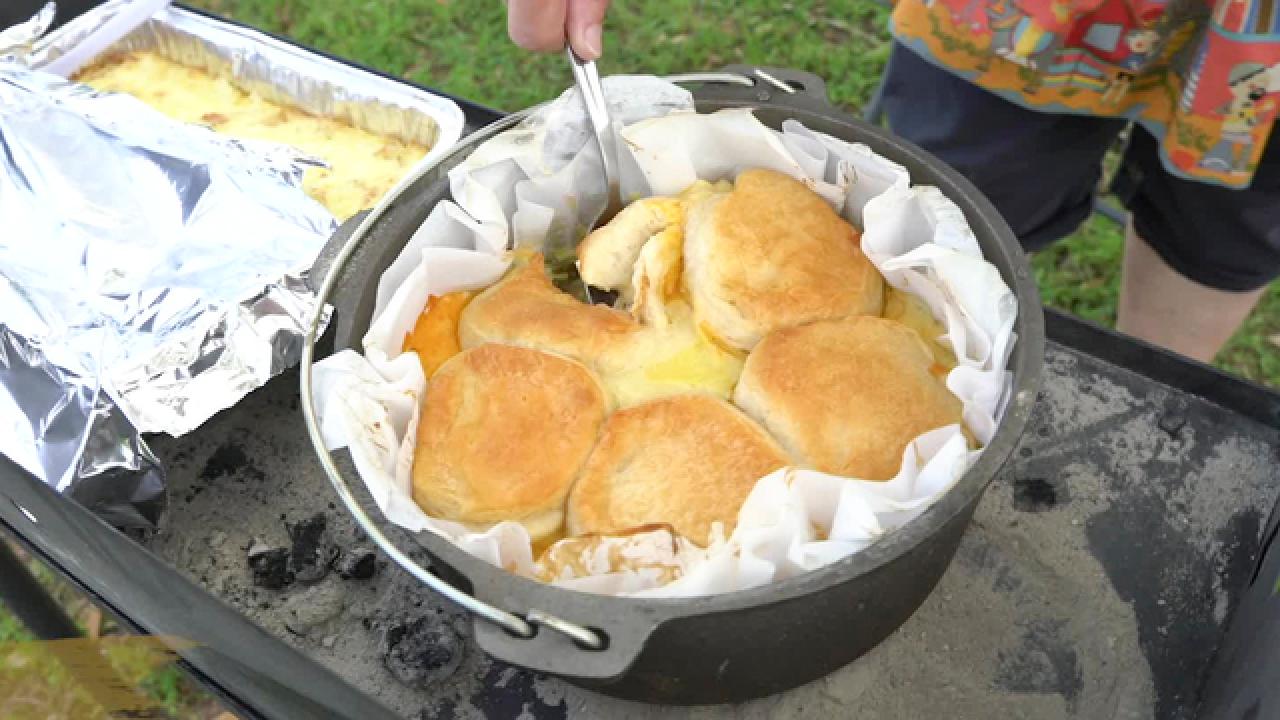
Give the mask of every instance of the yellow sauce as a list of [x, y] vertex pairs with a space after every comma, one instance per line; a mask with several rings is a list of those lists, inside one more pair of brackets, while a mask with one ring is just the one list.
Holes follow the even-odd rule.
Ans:
[[307, 169], [303, 181], [304, 190], [342, 221], [375, 204], [430, 148], [370, 133], [338, 120], [310, 115], [297, 109], [277, 105], [238, 88], [226, 79], [177, 63], [151, 52], [131, 52], [110, 56], [75, 75], [75, 80], [101, 91], [130, 94], [175, 120], [209, 126], [215, 131], [236, 138], [284, 143], [324, 160], [330, 167]]
[[914, 330], [925, 342], [933, 356], [935, 362], [930, 371], [937, 377], [944, 378], [958, 363], [950, 346], [939, 339], [947, 330], [933, 315], [927, 304], [918, 297], [891, 287], [886, 289], [886, 298], [883, 315], [887, 319], [894, 320]]
[[741, 354], [722, 349], [697, 328], [691, 308], [681, 299], [675, 299], [666, 305], [669, 322], [665, 327], [647, 327], [640, 331], [625, 348], [598, 363], [598, 370], [617, 407], [629, 407], [663, 397], [690, 392], [708, 392], [727, 400], [734, 389], [745, 359]]
[[402, 351], [417, 353], [425, 374], [429, 378], [449, 359], [460, 352], [460, 344], [457, 331], [461, 313], [474, 294], [470, 292], [458, 291], [439, 296], [430, 296], [426, 306], [412, 330], [406, 336]]
[[660, 326], [665, 323], [665, 307], [667, 302], [681, 293], [682, 287], [684, 228], [689, 208], [713, 193], [726, 191], [722, 184], [714, 185], [704, 181], [698, 181], [675, 197], [655, 197], [642, 200], [660, 216], [666, 225], [646, 241], [637, 260], [630, 287], [618, 288], [624, 300], [630, 302], [632, 315], [642, 322]]
[[547, 556], [548, 551], [560, 541], [566, 539], [567, 535], [566, 528], [562, 525], [560, 529], [550, 536], [540, 540], [532, 542], [532, 556], [535, 558], [543, 558]]
[[643, 200], [661, 215], [666, 225], [646, 241], [638, 258], [631, 287], [621, 288], [624, 301], [632, 302], [631, 312], [644, 326], [623, 349], [599, 360], [597, 368], [617, 407], [625, 408], [667, 396], [691, 392], [707, 392], [727, 400], [731, 395], [743, 367], [744, 354], [721, 344], [697, 322], [683, 291], [682, 273], [685, 220], [690, 207], [712, 193], [729, 191], [731, 184], [698, 181], [675, 197], [657, 197]]

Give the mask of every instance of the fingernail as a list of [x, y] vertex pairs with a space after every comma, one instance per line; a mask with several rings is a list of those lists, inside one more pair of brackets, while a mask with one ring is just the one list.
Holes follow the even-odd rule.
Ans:
[[584, 60], [594, 60], [599, 58], [602, 53], [602, 26], [598, 24], [593, 24], [584, 29], [582, 39], [586, 56]]

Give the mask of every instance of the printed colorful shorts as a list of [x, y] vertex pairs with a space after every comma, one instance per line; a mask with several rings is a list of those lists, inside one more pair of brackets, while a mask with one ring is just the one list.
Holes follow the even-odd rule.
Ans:
[[[1013, 104], [925, 60], [899, 44], [894, 46], [882, 91], [883, 104], [892, 131], [941, 158], [971, 180], [995, 204], [1028, 250], [1039, 250], [1073, 232], [1089, 216], [1102, 174], [1102, 159], [1126, 124], [1123, 119], [1038, 112]], [[1273, 140], [1265, 150], [1251, 187], [1238, 190], [1174, 177], [1164, 169], [1154, 137], [1136, 125], [1111, 188], [1130, 210], [1136, 230], [1170, 266], [1193, 281], [1217, 289], [1240, 292], [1257, 289], [1280, 275], [1280, 141]]]

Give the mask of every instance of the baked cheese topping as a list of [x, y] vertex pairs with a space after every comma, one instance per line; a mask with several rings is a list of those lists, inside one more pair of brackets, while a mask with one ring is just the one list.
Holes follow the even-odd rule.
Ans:
[[228, 79], [177, 63], [152, 52], [139, 51], [110, 56], [78, 73], [74, 79], [99, 91], [129, 94], [175, 120], [208, 126], [215, 131], [240, 139], [267, 141], [290, 145], [325, 161], [330, 167], [307, 168], [303, 181], [304, 190], [342, 221], [374, 205], [429, 151], [424, 146], [370, 133], [335, 119], [314, 116], [294, 108], [278, 105], [235, 87]]

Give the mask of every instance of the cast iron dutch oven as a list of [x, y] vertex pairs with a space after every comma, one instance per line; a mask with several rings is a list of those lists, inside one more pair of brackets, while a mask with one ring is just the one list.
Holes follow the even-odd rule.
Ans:
[[[861, 552], [803, 576], [745, 591], [702, 598], [655, 600], [607, 598], [554, 588], [507, 573], [426, 532], [415, 538], [431, 560], [424, 568], [387, 538], [410, 536], [388, 524], [371, 504], [358, 479], [351, 483], [317, 441], [318, 455], [350, 511], [391, 558], [430, 587], [476, 614], [475, 633], [479, 645], [494, 657], [612, 695], [655, 703], [694, 704], [733, 702], [780, 692], [819, 678], [863, 655], [906, 621], [932, 591], [948, 565], [986, 487], [1011, 452], [1026, 423], [1040, 383], [1043, 355], [1043, 319], [1037, 292], [1018, 241], [990, 203], [965, 179], [920, 149], [830, 106], [820, 78], [782, 69], [767, 69], [770, 83], [751, 76], [756, 68], [733, 66], [736, 82], [705, 82], [694, 92], [699, 112], [750, 106], [762, 122], [777, 128], [790, 117], [817, 131], [862, 144], [908, 168], [914, 183], [937, 186], [963, 210], [985, 254], [1016, 294], [1020, 304], [1013, 358], [1014, 391], [996, 435], [979, 460], [949, 493], [914, 521]], [[312, 279], [336, 314], [330, 329], [334, 349], [359, 348], [372, 313], [378, 279], [436, 203], [450, 196], [446, 173], [485, 140], [517, 124], [526, 113], [517, 113], [469, 137], [430, 170], [402, 184], [382, 205], [336, 234], [318, 263]], [[314, 329], [303, 358], [303, 398], [314, 441], [320, 440], [311, 411], [310, 364], [314, 354]]]

